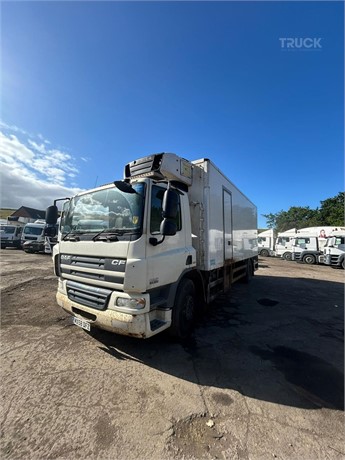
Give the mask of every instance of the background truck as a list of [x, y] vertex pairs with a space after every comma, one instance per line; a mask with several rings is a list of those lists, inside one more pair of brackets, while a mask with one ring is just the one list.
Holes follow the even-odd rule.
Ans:
[[12, 221], [8, 219], [6, 224], [0, 224], [0, 237], [1, 249], [5, 249], [6, 247], [10, 247], [21, 248], [21, 236], [23, 229], [24, 224], [16, 221]]
[[274, 229], [269, 229], [264, 231], [263, 231], [258, 234], [258, 252], [260, 256], [266, 257], [274, 255], [276, 235]]
[[333, 232], [339, 230], [339, 227], [324, 226], [322, 227], [311, 227], [299, 230], [294, 239], [293, 238], [292, 255], [292, 260], [309, 264], [317, 264], [321, 260], [319, 256], [323, 254], [323, 249], [327, 241], [327, 236], [331, 236]]
[[293, 238], [296, 234], [297, 230], [296, 228], [292, 228], [283, 232], [278, 233], [275, 243], [274, 250], [274, 255], [277, 257], [281, 257], [286, 260], [291, 260], [292, 254], [292, 242]]
[[40, 252], [44, 252], [44, 248], [45, 238], [44, 232], [46, 225], [46, 221], [38, 220], [33, 223], [29, 223], [25, 225], [21, 237], [21, 245], [24, 251], [29, 253]]
[[[257, 208], [208, 158], [190, 162], [171, 153], [161, 153], [138, 159], [126, 165], [123, 180], [80, 193], [64, 203], [57, 243], [53, 249], [55, 273], [59, 277], [57, 303], [73, 316], [74, 323], [88, 330], [94, 326], [120, 334], [144, 338], [149, 337], [169, 328], [172, 335], [183, 339], [191, 333], [196, 315], [209, 303], [238, 280], [249, 281], [258, 265], [257, 242]], [[47, 209], [46, 222], [52, 225], [56, 224], [58, 211], [56, 202]]]
[[334, 231], [332, 235], [327, 238], [327, 241], [323, 251], [320, 262], [333, 267], [340, 267], [345, 268], [345, 228], [341, 231]]

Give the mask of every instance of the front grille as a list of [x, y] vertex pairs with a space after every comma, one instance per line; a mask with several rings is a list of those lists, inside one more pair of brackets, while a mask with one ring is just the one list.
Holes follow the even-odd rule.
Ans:
[[91, 256], [85, 256], [65, 254], [60, 254], [60, 273], [64, 275], [69, 275], [92, 280], [101, 281], [123, 285], [126, 266], [126, 259], [103, 258]]
[[[105, 265], [105, 259], [103, 258], [93, 257], [89, 257], [74, 255], [68, 257], [69, 261], [69, 265], [87, 268], [104, 269]], [[62, 255], [61, 257], [61, 261], [62, 263], [66, 263], [66, 259], [63, 258], [68, 256], [66, 256]]]
[[67, 281], [66, 288], [67, 286], [67, 293], [69, 300], [73, 301], [86, 306], [100, 310], [106, 310], [112, 290], [100, 288], [71, 281]]
[[331, 255], [331, 265], [337, 265], [339, 260], [339, 255]]

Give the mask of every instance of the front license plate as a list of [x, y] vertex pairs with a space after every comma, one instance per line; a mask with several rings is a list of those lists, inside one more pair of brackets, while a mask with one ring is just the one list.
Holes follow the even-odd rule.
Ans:
[[91, 327], [90, 328], [90, 323], [88, 322], [75, 317], [73, 317], [73, 323], [78, 326], [88, 331], [90, 331]]

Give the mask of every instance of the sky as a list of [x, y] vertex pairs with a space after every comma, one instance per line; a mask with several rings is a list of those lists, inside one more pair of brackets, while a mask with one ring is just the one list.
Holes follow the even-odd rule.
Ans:
[[173, 152], [186, 159], [210, 158], [239, 189], [255, 203], [258, 209], [258, 227], [263, 228], [267, 225], [263, 214], [276, 213], [294, 206], [319, 207], [322, 200], [335, 196], [344, 189], [344, 4], [340, 2], [255, 2], [153, 1], [149, 2], [85, 1], [1, 1], [1, 107], [0, 120], [1, 206], [13, 208], [24, 206], [44, 209], [57, 199], [122, 178], [125, 163], [157, 152]]

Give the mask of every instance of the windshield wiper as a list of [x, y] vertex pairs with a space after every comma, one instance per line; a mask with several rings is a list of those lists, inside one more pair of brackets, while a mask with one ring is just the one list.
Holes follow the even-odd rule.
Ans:
[[78, 241], [80, 240], [78, 236], [75, 236], [84, 233], [79, 231], [77, 232], [76, 233], [75, 228], [73, 228], [63, 236], [62, 240], [65, 241], [67, 240], [67, 237], [69, 237], [68, 239], [72, 241], [71, 236], [74, 237], [73, 241]]
[[[115, 232], [111, 231], [108, 230], [110, 229], [103, 229], [103, 230], [97, 233], [92, 239], [94, 241], [98, 240], [96, 239], [118, 241], [118, 239]], [[101, 234], [105, 236], [102, 238]]]
[[[106, 240], [119, 241], [118, 240], [117, 236], [138, 234], [141, 230], [125, 229], [103, 229], [103, 230], [95, 235], [92, 239], [94, 241], [98, 240], [96, 239]], [[104, 238], [101, 238], [103, 234]]]

